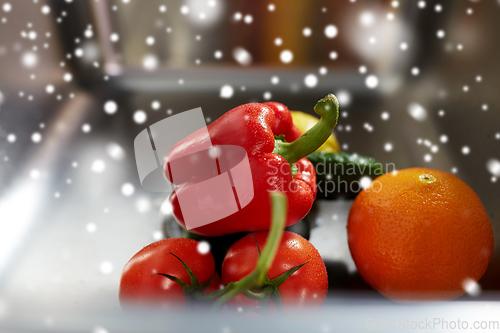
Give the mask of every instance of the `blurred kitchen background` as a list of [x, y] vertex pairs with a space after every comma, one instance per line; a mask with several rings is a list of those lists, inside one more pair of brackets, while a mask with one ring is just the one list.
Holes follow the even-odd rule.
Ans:
[[[147, 244], [165, 237], [164, 222], [171, 213], [165, 195], [141, 189], [135, 162], [133, 138], [146, 127], [166, 117], [201, 106], [208, 124], [238, 104], [276, 100], [293, 109], [312, 113], [315, 102], [331, 91], [340, 99], [341, 115], [335, 133], [344, 151], [371, 156], [384, 163], [394, 163], [398, 169], [416, 166], [435, 168], [454, 173], [476, 191], [489, 214], [497, 241], [495, 255], [479, 285], [481, 292], [466, 293], [460, 300], [498, 300], [500, 287], [500, 45], [500, 0], [448, 0], [430, 1], [344, 0], [327, 1], [245, 0], [0, 0], [0, 323], [8, 323], [11, 329], [20, 323], [51, 328], [62, 319], [52, 309], [64, 309], [73, 313], [99, 310], [110, 314], [121, 313], [117, 296], [121, 269], [131, 256]], [[345, 227], [351, 200], [319, 201], [310, 238], [326, 261], [330, 278], [330, 300], [361, 297], [387, 302], [360, 279], [348, 252]], [[39, 311], [26, 311], [34, 305]]]

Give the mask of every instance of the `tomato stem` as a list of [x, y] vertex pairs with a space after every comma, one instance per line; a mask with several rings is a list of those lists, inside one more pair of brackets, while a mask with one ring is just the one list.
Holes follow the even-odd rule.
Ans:
[[272, 205], [272, 222], [266, 244], [257, 262], [256, 268], [249, 274], [234, 284], [234, 288], [225, 293], [213, 304], [212, 309], [215, 310], [219, 308], [230, 299], [240, 293], [242, 293], [254, 286], [260, 286], [265, 280], [267, 276], [267, 271], [271, 266], [275, 256], [284, 231], [287, 208], [287, 198], [282, 192], [272, 192], [270, 194]]
[[294, 273], [311, 260], [310, 255], [308, 261], [293, 267], [271, 281], [267, 274], [273, 262], [283, 235], [287, 210], [287, 198], [282, 192], [271, 192], [270, 196], [272, 208], [272, 218], [271, 227], [262, 253], [256, 239], [254, 239], [259, 255], [255, 269], [249, 274], [237, 282], [231, 282], [223, 288], [208, 294], [203, 293], [214, 280], [216, 273], [208, 280], [200, 284], [198, 279], [188, 266], [177, 256], [170, 252], [169, 254], [173, 256], [179, 260], [190, 277], [190, 284], [187, 283], [176, 277], [162, 273], [155, 273], [151, 276], [158, 275], [163, 276], [175, 282], [181, 286], [188, 299], [188, 302], [196, 301], [209, 301], [217, 299], [212, 306], [212, 312], [218, 309], [225, 303], [233, 297], [241, 293], [247, 297], [254, 300], [259, 301], [260, 308], [263, 312], [272, 301], [281, 312], [281, 297], [278, 287]]
[[279, 243], [280, 243], [284, 230], [285, 224], [285, 218], [287, 214], [287, 197], [282, 193], [276, 192], [271, 193], [272, 209], [272, 219], [271, 228], [263, 251], [258, 260], [256, 269], [259, 273], [257, 284], [262, 284], [266, 278], [266, 275], [273, 262], [277, 252]]
[[236, 283], [232, 282], [228, 284], [228, 285], [221, 289], [215, 291], [209, 294], [205, 294], [202, 292], [197, 290], [192, 292], [191, 295], [194, 299], [202, 301], [209, 301], [222, 296], [234, 288], [235, 284]]
[[277, 288], [284, 282], [293, 274], [303, 266], [310, 262], [312, 260], [311, 256], [309, 256], [309, 260], [301, 264], [295, 266], [291, 268], [279, 276], [270, 281], [269, 285], [270, 284], [275, 288]]
[[253, 300], [260, 301], [269, 296], [266, 293], [262, 292], [253, 292], [249, 290], [246, 290], [242, 292], [245, 296]]

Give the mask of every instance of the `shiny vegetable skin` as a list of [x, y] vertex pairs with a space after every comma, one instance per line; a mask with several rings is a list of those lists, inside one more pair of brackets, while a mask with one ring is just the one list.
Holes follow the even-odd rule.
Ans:
[[[350, 154], [343, 152], [336, 153], [314, 152], [306, 157], [314, 166], [316, 173], [316, 177], [318, 188], [318, 198], [327, 199], [333, 199], [341, 196], [353, 198], [361, 189], [359, 181], [362, 177], [366, 176], [373, 179], [385, 173], [383, 165], [373, 158], [365, 156]], [[331, 190], [334, 185], [334, 191]]]
[[[132, 257], [125, 266], [122, 273], [119, 290], [119, 299], [122, 307], [148, 305], [177, 307], [187, 304], [187, 298], [180, 285], [164, 276], [152, 274], [159, 273], [168, 274], [180, 279], [186, 283], [190, 284], [190, 279], [188, 273], [179, 260], [169, 253], [175, 254], [190, 268], [201, 284], [209, 280], [216, 274], [214, 258], [210, 252], [201, 254], [198, 250], [199, 242], [191, 239], [179, 238], [170, 238], [153, 243], [145, 247]], [[208, 293], [217, 290], [221, 283], [217, 275], [204, 293]]]
[[[284, 231], [275, 259], [267, 274], [271, 281], [295, 266], [306, 263], [281, 284], [278, 288], [284, 310], [297, 307], [312, 306], [319, 306], [323, 304], [326, 298], [328, 287], [328, 278], [325, 265], [319, 253], [311, 243], [299, 235], [292, 232]], [[222, 280], [224, 284], [234, 281], [239, 281], [253, 270], [259, 257], [259, 253], [256, 242], [262, 250], [269, 232], [256, 232], [242, 238], [231, 247], [225, 257], [222, 268]], [[248, 308], [260, 305], [257, 301], [251, 299], [241, 293], [230, 301], [230, 305]]]
[[[274, 102], [244, 104], [229, 111], [207, 127], [210, 138], [203, 137], [204, 132], [199, 131], [192, 134], [172, 148], [166, 158], [165, 169], [165, 174], [168, 180], [170, 176], [167, 167], [167, 163], [183, 155], [186, 146], [194, 148], [210, 139], [212, 145], [232, 145], [244, 148], [248, 155], [252, 176], [254, 196], [250, 203], [235, 213], [212, 223], [189, 230], [193, 232], [205, 236], [217, 236], [241, 232], [249, 232], [269, 229], [271, 205], [268, 193], [274, 191], [283, 191], [287, 196], [289, 207], [286, 224], [288, 226], [300, 221], [311, 209], [316, 193], [316, 181], [313, 166], [307, 159], [303, 158], [296, 162], [299, 171], [292, 175], [290, 165], [286, 159], [273, 151], [275, 147], [275, 136], [283, 134], [287, 142], [291, 142], [300, 137], [301, 133], [293, 124], [291, 115], [287, 107], [282, 104]], [[179, 194], [187, 188], [177, 188], [170, 197], [175, 218], [184, 229], [186, 227], [179, 202]]]

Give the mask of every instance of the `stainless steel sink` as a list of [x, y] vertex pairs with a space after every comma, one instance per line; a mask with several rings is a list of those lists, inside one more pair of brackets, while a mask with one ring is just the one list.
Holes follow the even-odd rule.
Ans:
[[[345, 151], [371, 156], [398, 169], [420, 166], [450, 171], [471, 186], [481, 199], [491, 219], [496, 239], [500, 239], [500, 180], [486, 167], [490, 160], [500, 160], [500, 105], [496, 88], [499, 84], [498, 37], [500, 6], [495, 2], [465, 2], [441, 1], [443, 12], [436, 12], [434, 2], [428, 1], [425, 9], [402, 1], [396, 9], [385, 1], [360, 1], [335, 8], [332, 4], [318, 1], [290, 6], [299, 23], [313, 27], [313, 38], [305, 40], [301, 27], [276, 28], [268, 18], [267, 3], [238, 4], [219, 0], [217, 4], [224, 7], [219, 20], [212, 28], [186, 24], [178, 13], [183, 4], [179, 1], [166, 1], [168, 19], [158, 16], [161, 1], [127, 3], [119, 1], [52, 1], [36, 3], [26, 0], [12, 2], [12, 10], [1, 14], [8, 19], [0, 30], [0, 182], [0, 326], [13, 331], [43, 331], [90, 330], [109, 319], [118, 330], [129, 331], [119, 324], [123, 318], [117, 295], [121, 269], [131, 256], [144, 246], [165, 236], [163, 222], [170, 214], [165, 195], [144, 191], [138, 181], [132, 140], [145, 127], [173, 114], [201, 106], [209, 123], [238, 104], [264, 101], [265, 92], [291, 109], [311, 112], [316, 101], [331, 91], [341, 97], [341, 116], [335, 133]], [[345, 226], [351, 200], [319, 201], [312, 218], [311, 241], [320, 251], [327, 264], [330, 281], [330, 304], [317, 316], [322, 320], [336, 313], [351, 314], [362, 308], [362, 315], [370, 316], [382, 303], [384, 311], [399, 311], [406, 316], [408, 309], [389, 302], [372, 290], [357, 273], [347, 247]], [[468, 301], [497, 302], [500, 288], [500, 248], [497, 242], [493, 259], [480, 284], [483, 291], [479, 296], [464, 295], [459, 301], [433, 310], [450, 312], [455, 306], [467, 308]], [[245, 67], [232, 58], [232, 48], [243, 45], [254, 53], [254, 63]], [[289, 66], [279, 62], [279, 49], [296, 46], [296, 62]], [[141, 68], [142, 56], [149, 53], [160, 54], [158, 69], [151, 71]], [[374, 14], [379, 28], [359, 28], [359, 18], [365, 11]], [[339, 39], [325, 39], [322, 28], [333, 19], [339, 28]], [[301, 37], [293, 40], [291, 32], [281, 48], [273, 44], [281, 29], [291, 29]], [[69, 320], [101, 311], [95, 326], [85, 326], [85, 319]], [[234, 23], [235, 12], [252, 15], [253, 24]], [[220, 88], [229, 83], [235, 90], [231, 99], [220, 98]], [[366, 75], [376, 75], [380, 84], [373, 90], [365, 85]], [[315, 74], [319, 81], [313, 88], [303, 84], [306, 74]], [[157, 322], [156, 331], [167, 319], [176, 329], [181, 317], [169, 316]], [[117, 112], [109, 115], [103, 107], [108, 100], [117, 103]], [[135, 111], [144, 110], [148, 119], [143, 123], [134, 122]], [[169, 26], [182, 32], [173, 42], [166, 34]], [[142, 42], [150, 34], [157, 39], [153, 50]], [[37, 31], [36, 39], [18, 37], [20, 31]], [[74, 51], [80, 47], [86, 55], [96, 50], [95, 58], [78, 57]], [[370, 34], [377, 35], [374, 49], [366, 48]], [[214, 61], [213, 52], [223, 49], [223, 61]], [[121, 36], [119, 43], [111, 43], [109, 34], [115, 32]], [[37, 54], [38, 65], [29, 65], [29, 54]], [[338, 62], [329, 58], [330, 51], [339, 50]], [[92, 38], [84, 37], [88, 24], [93, 26]], [[40, 13], [44, 4], [51, 7], [50, 15]], [[287, 5], [282, 1], [275, 1], [276, 12]], [[444, 39], [435, 37], [438, 29], [447, 31]], [[301, 44], [321, 55], [297, 49]], [[332, 322], [315, 328], [327, 332]], [[196, 35], [203, 35], [204, 44], [196, 44]], [[386, 13], [395, 13], [394, 21], [386, 20]], [[64, 81], [64, 73], [72, 73], [72, 81]], [[317, 72], [322, 65], [328, 69], [324, 76]], [[46, 93], [48, 84], [54, 86], [55, 93]], [[150, 106], [154, 100], [160, 103], [157, 110]], [[350, 322], [337, 316], [347, 329]], [[419, 75], [410, 74], [413, 67], [419, 68]], [[279, 85], [271, 82], [272, 76], [279, 77]], [[402, 50], [404, 41], [410, 45], [407, 51]], [[134, 14], [141, 24], [134, 25]], [[204, 59], [199, 67], [196, 58]]]

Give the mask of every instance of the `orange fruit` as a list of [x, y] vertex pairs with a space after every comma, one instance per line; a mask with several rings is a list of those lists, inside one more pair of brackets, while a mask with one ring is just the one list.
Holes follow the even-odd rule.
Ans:
[[397, 301], [415, 303], [429, 301], [441, 301], [455, 299], [465, 293], [467, 286], [477, 282], [484, 274], [494, 249], [493, 231], [487, 214], [479, 198], [472, 189], [459, 179], [446, 172], [423, 168], [411, 168], [388, 173], [377, 178], [372, 182], [371, 186], [359, 193], [350, 210], [347, 227], [349, 248], [357, 269], [365, 281], [387, 298]]

